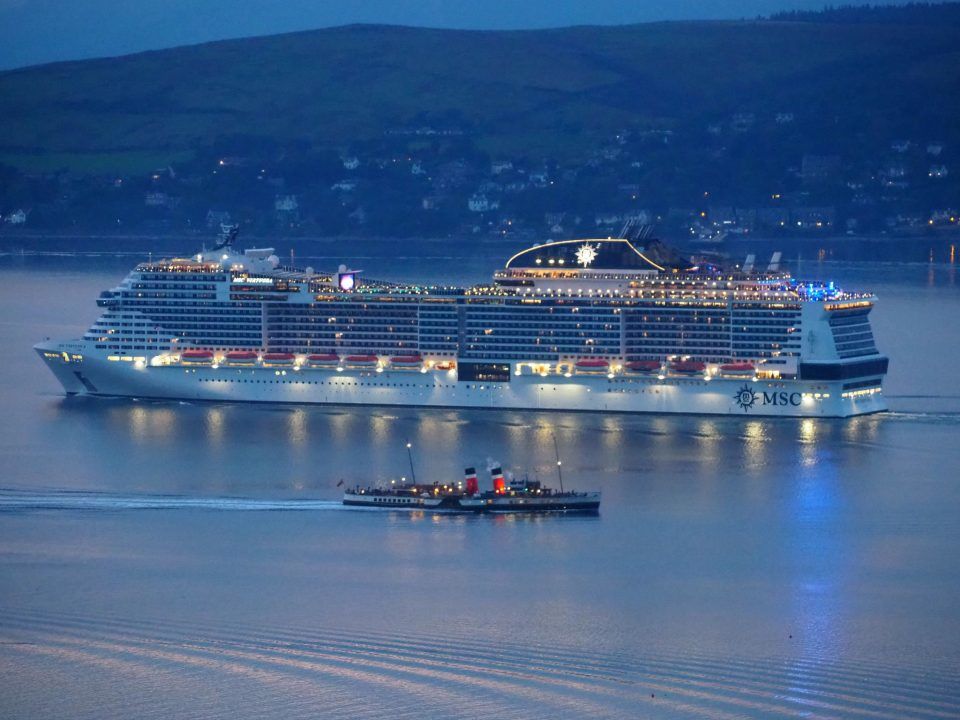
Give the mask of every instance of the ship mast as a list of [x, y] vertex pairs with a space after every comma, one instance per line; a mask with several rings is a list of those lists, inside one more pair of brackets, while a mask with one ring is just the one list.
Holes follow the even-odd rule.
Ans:
[[411, 477], [413, 484], [416, 484], [416, 479], [413, 460], [412, 459], [412, 444], [408, 441], [406, 445], [408, 456], [409, 466], [410, 464]]
[[551, 433], [555, 450], [556, 464], [559, 484], [560, 486], [560, 492], [563, 493], [562, 473], [561, 466], [561, 461], [559, 455], [558, 445], [557, 440], [555, 434]]

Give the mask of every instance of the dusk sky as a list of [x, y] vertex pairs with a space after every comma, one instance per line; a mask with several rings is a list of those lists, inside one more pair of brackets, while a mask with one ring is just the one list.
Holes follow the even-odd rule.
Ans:
[[[576, 0], [441, 0], [233, 0], [0, 0], [0, 68], [10, 68], [52, 61], [107, 56], [228, 38], [270, 34], [355, 23], [376, 23], [478, 29], [514, 29], [551, 27], [580, 24], [616, 24], [665, 20], [747, 18], [790, 9], [820, 9], [828, 0], [593, 0], [589, 3]], [[869, 0], [844, 0], [843, 4], [870, 4]]]

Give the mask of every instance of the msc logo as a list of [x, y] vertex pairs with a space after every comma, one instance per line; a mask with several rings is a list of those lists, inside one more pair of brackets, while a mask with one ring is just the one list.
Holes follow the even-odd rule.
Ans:
[[757, 393], [745, 383], [733, 396], [734, 402], [745, 412], [753, 408], [756, 404], [776, 406], [800, 406], [802, 401], [802, 394], [798, 392], [765, 392]]
[[758, 396], [748, 385], [744, 384], [735, 394], [733, 398], [737, 405], [742, 408], [745, 412], [752, 408], [758, 400]]

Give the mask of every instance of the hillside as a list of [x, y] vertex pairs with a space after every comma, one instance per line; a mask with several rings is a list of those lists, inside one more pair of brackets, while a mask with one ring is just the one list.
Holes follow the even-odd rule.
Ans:
[[[70, 176], [116, 176], [133, 181], [160, 167], [202, 181], [224, 156], [283, 179], [273, 189], [309, 197], [311, 175], [328, 184], [339, 179], [338, 156], [357, 156], [368, 165], [376, 159], [423, 158], [431, 171], [448, 162], [466, 162], [472, 172], [502, 157], [529, 167], [577, 169], [606, 155], [636, 150], [629, 183], [648, 196], [668, 181], [677, 188], [674, 197], [645, 197], [649, 205], [693, 202], [683, 194], [737, 176], [750, 194], [766, 193], [790, 167], [799, 166], [804, 155], [841, 156], [843, 163], [863, 168], [894, 140], [937, 141], [955, 149], [960, 131], [960, 38], [956, 24], [925, 21], [924, 8], [915, 8], [909, 22], [779, 21], [671, 23], [516, 32], [475, 32], [375, 26], [356, 26], [220, 42], [114, 58], [48, 65], [0, 73], [0, 164], [7, 166], [7, 210], [35, 190], [29, 175], [64, 171]], [[205, 206], [235, 204], [247, 179], [204, 200]]]

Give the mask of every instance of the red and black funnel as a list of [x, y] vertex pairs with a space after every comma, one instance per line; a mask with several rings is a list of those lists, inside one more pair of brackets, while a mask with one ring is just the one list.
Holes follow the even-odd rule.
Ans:
[[505, 484], [502, 469], [498, 464], [491, 471], [494, 492], [501, 493], [505, 491]]
[[465, 490], [467, 495], [474, 495], [479, 493], [479, 489], [477, 475], [475, 468], [471, 467], [465, 469]]

